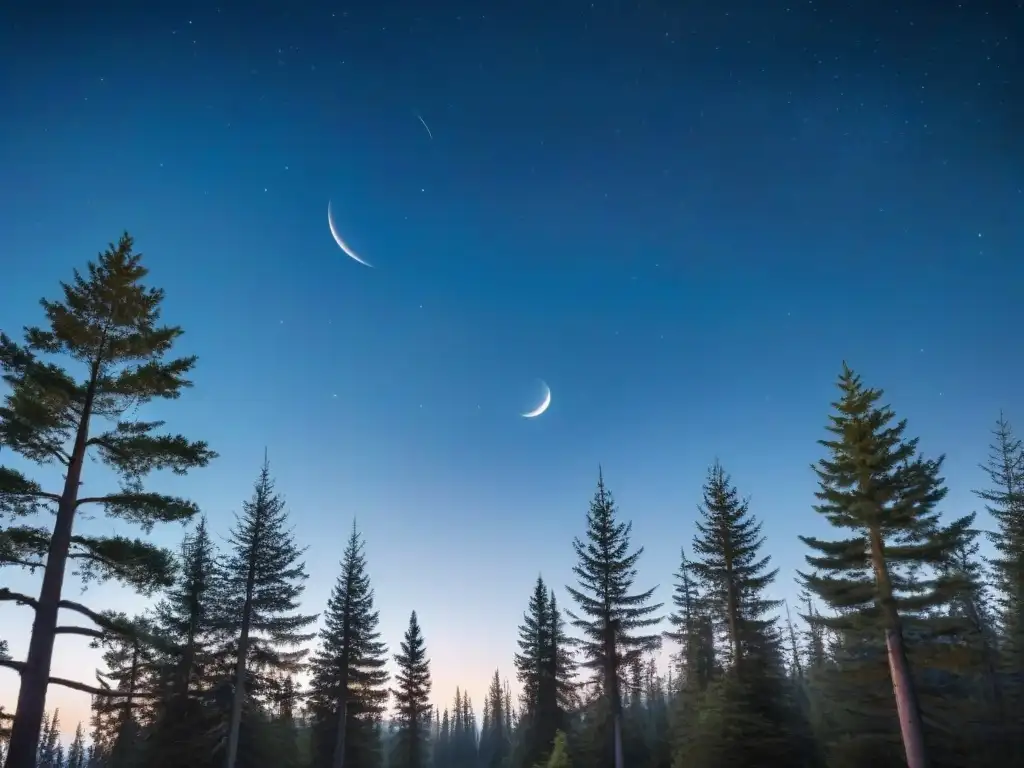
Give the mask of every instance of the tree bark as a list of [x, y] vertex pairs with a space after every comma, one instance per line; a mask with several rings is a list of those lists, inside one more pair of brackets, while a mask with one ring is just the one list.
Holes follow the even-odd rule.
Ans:
[[332, 768], [344, 768], [347, 730], [348, 679], [347, 659], [342, 672], [341, 693], [338, 708], [338, 722], [332, 762]]
[[238, 753], [241, 719], [246, 690], [247, 657], [249, 642], [249, 626], [251, 621], [252, 599], [255, 577], [255, 554], [259, 545], [257, 532], [254, 537], [253, 550], [250, 561], [245, 598], [242, 614], [242, 624], [239, 638], [238, 653], [235, 671], [235, 687], [230, 720], [226, 764], [226, 768], [234, 768]]
[[887, 653], [894, 694], [908, 768], [929, 768], [929, 761], [924, 738], [921, 710], [911, 672], [902, 631], [902, 622], [895, 604], [884, 552], [884, 544], [880, 530], [871, 530], [869, 536], [872, 564], [875, 575], [878, 600], [884, 622]]
[[22, 671], [15, 716], [9, 740], [5, 768], [35, 768], [39, 741], [43, 720], [61, 596], [71, 541], [95, 388], [98, 366], [95, 365], [87, 392], [71, 458], [68, 465], [64, 488], [59, 503], [34, 619], [27, 657]]

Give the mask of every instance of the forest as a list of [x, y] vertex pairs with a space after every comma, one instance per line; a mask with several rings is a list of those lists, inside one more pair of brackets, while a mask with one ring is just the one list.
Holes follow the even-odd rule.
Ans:
[[[543, 576], [524, 588], [517, 652], [493, 677], [484, 702], [453, 690], [448, 707], [432, 708], [429, 632], [412, 612], [403, 638], [383, 639], [363, 539], [353, 523], [330, 599], [318, 615], [300, 609], [307, 572], [268, 462], [254, 472], [254, 487], [219, 547], [196, 503], [149, 489], [153, 473], [198, 471], [217, 459], [212, 446], [134, 418], [138, 405], [185, 396], [196, 359], [171, 354], [182, 328], [161, 324], [162, 290], [143, 284], [148, 272], [127, 233], [61, 287], [60, 298], [41, 302], [45, 323], [26, 327], [18, 340], [0, 331], [0, 362], [7, 391], [0, 413], [0, 454], [61, 468], [63, 486], [45, 488], [24, 472], [0, 464], [0, 573], [21, 567], [42, 575], [37, 596], [0, 586], [0, 600], [17, 604], [32, 628], [27, 656], [16, 661], [0, 637], [0, 672], [21, 679], [16, 706], [0, 710], [0, 753], [7, 768], [719, 768], [1002, 767], [1024, 757], [1024, 448], [1005, 417], [995, 413], [991, 452], [977, 458], [987, 472], [988, 486], [975, 491], [985, 515], [945, 516], [942, 455], [927, 455], [883, 396], [843, 362], [830, 412], [823, 408], [817, 464], [816, 513], [835, 528], [832, 539], [801, 537], [807, 562], [799, 574], [799, 606], [769, 598], [777, 578], [759, 521], [726, 468], [716, 462], [708, 468], [692, 540], [682, 542], [670, 605], [660, 605], [637, 577], [642, 550], [600, 473], [575, 548], [574, 580], [561, 604]], [[129, 616], [67, 599], [63, 587], [69, 574], [83, 581], [115, 580], [153, 598], [143, 615]], [[55, 643], [62, 634], [86, 635], [103, 654], [96, 685], [50, 675]], [[46, 689], [58, 684], [91, 694], [92, 714], [67, 748], [60, 740], [60, 713], [46, 711]], [[140, 537], [85, 535], [74, 524], [87, 508], [138, 527]], [[121, 487], [102, 497], [81, 495], [88, 457], [115, 471]], [[160, 549], [145, 537], [155, 525], [185, 524], [179, 550]], [[78, 625], [58, 625], [58, 614], [80, 618]]]

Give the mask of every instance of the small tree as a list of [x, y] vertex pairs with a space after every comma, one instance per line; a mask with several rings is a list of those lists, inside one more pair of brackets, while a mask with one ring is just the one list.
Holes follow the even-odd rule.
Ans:
[[[69, 609], [87, 616], [105, 630], [125, 632], [129, 629], [61, 597], [68, 560], [76, 563], [83, 578], [115, 578], [145, 592], [169, 582], [173, 560], [170, 553], [143, 540], [114, 535], [86, 535], [75, 531], [76, 514], [86, 504], [100, 504], [107, 515], [137, 524], [147, 532], [155, 523], [187, 520], [198, 512], [196, 505], [184, 499], [143, 490], [142, 480], [154, 470], [168, 469], [177, 474], [206, 465], [215, 455], [204, 442], [193, 442], [180, 435], [157, 435], [164, 422], [126, 419], [127, 409], [157, 399], [174, 399], [191, 384], [187, 378], [197, 358], [166, 359], [182, 331], [179, 327], [159, 325], [163, 291], [142, 285], [147, 273], [128, 233], [89, 264], [85, 277], [75, 269], [72, 283], [62, 283], [62, 300], [40, 300], [49, 327], [26, 327], [21, 345], [0, 331], [0, 368], [10, 389], [0, 410], [0, 443], [39, 465], [57, 464], [63, 468], [65, 483], [60, 491], [48, 491], [16, 470], [0, 466], [0, 515], [16, 523], [0, 532], [0, 562], [44, 571], [38, 599], [0, 589], [0, 598], [29, 606], [36, 612], [26, 662], [2, 661], [3, 665], [20, 671], [21, 682], [6, 768], [30, 768], [34, 763], [42, 725], [59, 609]], [[81, 498], [83, 466], [90, 449], [122, 479], [119, 493]], [[37, 512], [56, 512], [52, 529], [31, 523]], [[77, 363], [82, 372], [78, 377], [51, 360], [59, 355]], [[99, 420], [113, 422], [107, 432], [95, 430]], [[92, 693], [88, 686], [55, 680]], [[79, 634], [99, 634], [94, 630], [79, 630]]]

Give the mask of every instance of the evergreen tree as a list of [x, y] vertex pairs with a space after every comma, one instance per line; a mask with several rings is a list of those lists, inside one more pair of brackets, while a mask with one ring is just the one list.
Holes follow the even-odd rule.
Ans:
[[499, 673], [496, 669], [487, 694], [483, 712], [483, 724], [480, 737], [480, 765], [484, 768], [502, 768], [509, 754], [511, 734], [506, 730], [504, 691]]
[[933, 567], [948, 561], [962, 544], [967, 518], [943, 526], [935, 509], [946, 493], [940, 473], [943, 459], [927, 460], [917, 453], [917, 439], [905, 439], [906, 421], [895, 422], [892, 409], [879, 403], [883, 391], [864, 387], [860, 378], [845, 365], [838, 383], [841, 394], [827, 428], [833, 437], [820, 442], [829, 454], [814, 467], [819, 479], [817, 511], [835, 527], [848, 531], [851, 537], [833, 541], [804, 536], [799, 537], [814, 553], [806, 558], [815, 572], [800, 575], [808, 589], [836, 611], [833, 616], [810, 616], [806, 619], [845, 634], [847, 640], [877, 632], [884, 640], [908, 768], [922, 768], [929, 764], [917, 687], [911, 673], [908, 646], [908, 620], [923, 629], [937, 626], [937, 619], [927, 620], [922, 612], [948, 605], [963, 585], [959, 578], [938, 573], [923, 579], [910, 577], [909, 566]]
[[642, 547], [630, 553], [631, 523], [618, 522], [613, 498], [603, 483], [603, 475], [599, 473], [598, 486], [588, 511], [586, 539], [575, 538], [574, 547], [578, 560], [573, 569], [579, 588], [566, 587], [580, 613], [568, 612], [572, 625], [583, 634], [578, 641], [582, 665], [593, 671], [606, 703], [605, 718], [612, 716], [612, 729], [607, 729], [608, 745], [604, 760], [611, 761], [618, 737], [614, 735], [620, 706], [619, 695], [620, 676], [636, 660], [660, 647], [660, 635], [642, 633], [661, 621], [655, 614], [662, 605], [650, 603], [655, 587], [640, 593], [631, 593], [636, 574], [636, 564], [643, 551]]
[[[780, 636], [774, 612], [781, 603], [764, 595], [778, 572], [770, 567], [770, 557], [764, 554], [760, 523], [752, 516], [721, 464], [716, 461], [708, 472], [693, 545], [695, 558], [689, 565], [701, 596], [702, 608], [723, 643], [726, 677], [712, 685], [700, 701], [698, 718], [685, 728], [677, 745], [676, 763], [696, 766], [729, 764], [735, 766], [800, 765], [806, 747], [799, 742], [795, 710], [786, 683]], [[742, 731], [743, 739], [734, 737]]]
[[307, 575], [301, 558], [303, 551], [297, 547], [287, 524], [287, 514], [283, 500], [275, 492], [266, 457], [250, 500], [244, 504], [229, 537], [229, 551], [218, 573], [222, 615], [222, 628], [231, 634], [234, 666], [232, 699], [228, 735], [226, 767], [236, 768], [244, 705], [250, 697], [258, 695], [271, 686], [268, 677], [258, 675], [267, 671], [292, 673], [298, 671], [307, 651], [298, 647], [315, 636], [301, 631], [316, 621], [317, 615], [304, 615], [297, 612]]
[[367, 768], [381, 762], [380, 745], [377, 736], [387, 698], [386, 645], [379, 639], [379, 612], [374, 609], [374, 593], [367, 573], [363, 542], [354, 525], [341, 564], [341, 571], [328, 603], [318, 649], [312, 657], [309, 707], [313, 720], [316, 768], [342, 768], [346, 765]]
[[395, 735], [389, 768], [425, 768], [429, 754], [428, 743], [431, 714], [429, 699], [431, 684], [429, 665], [424, 641], [415, 611], [413, 611], [398, 654], [394, 655], [398, 670], [395, 678], [396, 686], [391, 692], [395, 705], [393, 724]]
[[44, 715], [42, 734], [38, 747], [35, 765], [39, 768], [62, 768], [62, 755], [60, 749], [60, 728], [59, 711], [55, 710], [51, 716]]
[[567, 671], [564, 666], [559, 671], [558, 658], [560, 653], [566, 664], [572, 663], [566, 659], [565, 639], [557, 606], [552, 604], [555, 599], [539, 575], [519, 631], [519, 652], [513, 657], [518, 679], [522, 687], [522, 731], [515, 764], [532, 767], [551, 749], [555, 733], [563, 724], [563, 713], [559, 698], [559, 685], [566, 686]]
[[86, 758], [87, 759], [85, 740], [82, 724], [79, 722], [76, 727], [75, 735], [68, 751], [66, 768], [87, 768]]
[[167, 689], [154, 714], [154, 725], [146, 740], [144, 761], [147, 768], [175, 768], [182, 765], [199, 767], [209, 759], [215, 748], [217, 720], [212, 709], [214, 705], [213, 694], [216, 683], [216, 655], [217, 631], [214, 598], [216, 552], [208, 533], [205, 518], [200, 518], [193, 532], [185, 537], [181, 545], [180, 564], [175, 580], [155, 609], [154, 621], [157, 633], [173, 642], [175, 652], [161, 659]]
[[[986, 502], [986, 508], [996, 523], [996, 530], [991, 536], [995, 553], [990, 562], [993, 573], [1003, 669], [1010, 683], [1008, 710], [1024, 714], [1024, 443], [1014, 435], [1011, 425], [1001, 414], [997, 422], [988, 459], [982, 467], [989, 479], [989, 488], [974, 492]], [[1024, 733], [1024, 715], [1018, 714], [1014, 729]]]
[[[159, 324], [163, 291], [142, 285], [147, 273], [128, 233], [88, 265], [85, 277], [75, 269], [71, 283], [62, 283], [62, 301], [40, 300], [49, 327], [26, 327], [22, 346], [0, 331], [0, 368], [9, 391], [0, 410], [0, 443], [31, 462], [63, 466], [64, 486], [58, 491], [48, 491], [13, 468], [0, 467], [0, 515], [26, 521], [42, 510], [56, 512], [53, 528], [29, 524], [9, 526], [0, 535], [0, 561], [44, 570], [38, 599], [0, 593], [0, 599], [12, 599], [33, 607], [35, 614], [26, 662], [19, 665], [20, 681], [17, 709], [5, 765], [9, 768], [30, 768], [36, 758], [60, 608], [77, 611], [112, 632], [125, 629], [61, 596], [68, 562], [75, 563], [82, 578], [113, 578], [144, 591], [168, 583], [172, 561], [169, 553], [144, 540], [115, 535], [85, 535], [75, 532], [75, 515], [87, 504], [101, 504], [107, 515], [137, 524], [146, 532], [157, 522], [188, 520], [198, 509], [187, 500], [143, 490], [142, 480], [153, 470], [168, 469], [178, 474], [206, 465], [215, 455], [204, 442], [191, 442], [181, 436], [155, 434], [164, 422], [126, 420], [127, 409], [157, 399], [175, 399], [190, 383], [187, 378], [197, 358], [165, 359], [183, 330]], [[81, 497], [83, 469], [89, 451], [123, 479], [120, 491], [107, 495]], [[81, 381], [52, 360], [59, 355], [74, 361], [87, 372]], [[114, 423], [104, 432], [95, 426], [105, 420]]]
[[678, 683], [683, 688], [697, 692], [705, 690], [715, 674], [717, 666], [713, 634], [713, 625], [705, 610], [706, 604], [698, 590], [684, 548], [681, 552], [680, 567], [676, 574], [676, 581], [672, 599], [675, 610], [668, 618], [672, 628], [664, 635], [680, 647], [674, 658], [678, 672]]

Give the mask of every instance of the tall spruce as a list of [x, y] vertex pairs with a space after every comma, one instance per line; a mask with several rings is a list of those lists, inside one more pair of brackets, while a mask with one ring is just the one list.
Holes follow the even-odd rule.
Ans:
[[154, 621], [158, 634], [172, 641], [176, 652], [163, 658], [167, 690], [158, 706], [152, 731], [148, 734], [145, 745], [147, 768], [174, 768], [181, 765], [202, 766], [214, 751], [217, 720], [212, 711], [217, 681], [217, 662], [216, 569], [217, 554], [208, 532], [205, 518], [200, 518], [194, 530], [185, 536], [181, 546], [180, 565], [177, 577], [155, 609]]
[[392, 723], [394, 734], [392, 750], [388, 764], [392, 768], [424, 768], [428, 764], [431, 721], [431, 706], [429, 702], [431, 678], [425, 642], [414, 610], [395, 659], [398, 669], [395, 678], [396, 687], [390, 691], [394, 701], [394, 713]]
[[[832, 616], [812, 615], [805, 618], [841, 633], [851, 634], [874, 630], [884, 637], [903, 746], [909, 768], [924, 768], [930, 764], [918, 692], [911, 672], [905, 613], [912, 614], [918, 626], [925, 620], [923, 612], [948, 606], [964, 586], [960, 577], [932, 571], [951, 559], [962, 544], [970, 519], [964, 518], [943, 526], [935, 509], [947, 493], [940, 474], [943, 458], [926, 459], [918, 453], [918, 440], [905, 438], [906, 421], [896, 421], [890, 406], [880, 404], [883, 391], [865, 387], [860, 377], [844, 364], [838, 381], [839, 393], [827, 429], [832, 437], [819, 441], [828, 453], [814, 468], [819, 480], [816, 509], [830, 524], [851, 534], [846, 539], [828, 540], [805, 536], [799, 538], [814, 552], [806, 559], [815, 572], [799, 574], [807, 588], [835, 611]], [[913, 569], [930, 569], [922, 576]]]
[[770, 569], [770, 556], [763, 554], [764, 539], [761, 533], [761, 524], [750, 514], [747, 502], [741, 498], [721, 464], [716, 461], [708, 471], [696, 527], [698, 532], [693, 541], [694, 560], [689, 566], [700, 588], [702, 603], [720, 635], [724, 637], [728, 664], [742, 678], [746, 659], [752, 656], [764, 657], [765, 652], [776, 652], [777, 631], [773, 613], [782, 602], [765, 598], [765, 591], [777, 576], [777, 569]]
[[283, 499], [275, 491], [266, 456], [251, 497], [237, 516], [228, 541], [229, 550], [220, 567], [217, 581], [221, 603], [221, 627], [230, 634], [234, 666], [233, 688], [225, 767], [236, 768], [243, 711], [248, 697], [272, 688], [274, 679], [264, 673], [298, 673], [307, 651], [300, 645], [316, 636], [302, 631], [316, 621], [317, 615], [299, 614], [298, 609], [307, 574], [301, 558], [304, 550], [295, 545]]
[[630, 535], [632, 523], [618, 522], [613, 497], [604, 485], [603, 474], [599, 471], [598, 486], [587, 514], [587, 529], [584, 540], [578, 537], [573, 542], [577, 562], [573, 569], [578, 581], [578, 588], [566, 587], [576, 604], [578, 613], [568, 612], [570, 622], [582, 635], [576, 640], [582, 657], [581, 665], [593, 671], [605, 703], [605, 710], [611, 717], [606, 758], [621, 766], [621, 737], [618, 720], [620, 707], [619, 684], [621, 675], [637, 660], [660, 647], [660, 635], [643, 632], [661, 621], [657, 613], [663, 605], [650, 603], [656, 587], [637, 594], [631, 591], [636, 577], [636, 564], [643, 551], [643, 546], [630, 553]]
[[479, 751], [481, 768], [500, 768], [505, 765], [510, 751], [511, 735], [507, 729], [504, 695], [504, 689], [499, 671], [495, 669], [484, 705]]
[[[739, 767], [767, 765], [799, 765], [804, 756], [786, 683], [780, 633], [775, 612], [782, 601], [769, 599], [765, 594], [778, 572], [770, 567], [770, 557], [764, 554], [760, 524], [720, 463], [716, 461], [708, 471], [693, 544], [694, 560], [688, 565], [700, 593], [702, 608], [721, 641], [727, 675], [711, 687], [700, 703], [700, 715], [678, 744], [677, 762], [701, 766], [728, 764]], [[742, 740], [734, 737], [739, 731], [744, 734]]]
[[313, 725], [315, 768], [371, 767], [381, 761], [378, 731], [388, 696], [387, 649], [378, 632], [379, 613], [374, 607], [374, 594], [367, 572], [363, 541], [354, 524], [342, 558], [341, 571], [328, 602], [318, 648], [309, 661], [311, 674], [309, 704]]
[[[107, 516], [127, 521], [147, 532], [155, 523], [188, 520], [199, 510], [188, 500], [145, 490], [142, 482], [153, 470], [168, 469], [180, 475], [209, 463], [216, 455], [203, 443], [157, 432], [165, 422], [128, 418], [128, 410], [158, 399], [176, 399], [187, 386], [196, 357], [168, 358], [182, 328], [159, 324], [164, 291], [142, 284], [148, 272], [128, 233], [87, 265], [85, 276], [75, 269], [71, 283], [61, 283], [62, 298], [42, 301], [47, 327], [26, 327], [22, 345], [0, 331], [0, 368], [9, 391], [0, 410], [0, 443], [33, 463], [63, 467], [64, 483], [60, 490], [47, 491], [14, 468], [0, 467], [0, 516], [13, 519], [0, 535], [0, 562], [44, 571], [38, 599], [3, 591], [0, 597], [33, 607], [35, 613], [26, 661], [3, 663], [20, 671], [18, 703], [5, 764], [9, 768], [31, 768], [36, 758], [60, 608], [79, 612], [109, 632], [128, 630], [61, 596], [69, 560], [84, 578], [113, 578], [145, 592], [168, 583], [173, 568], [171, 554], [145, 540], [75, 531], [76, 514], [86, 505], [99, 504]], [[122, 478], [119, 492], [82, 497], [83, 468], [90, 453]], [[55, 512], [52, 528], [34, 521], [41, 512]], [[78, 376], [53, 361], [60, 356], [77, 364]]]
[[[974, 492], [986, 502], [986, 509], [996, 522], [996, 528], [991, 537], [995, 552], [990, 561], [992, 571], [1000, 633], [1002, 661], [1007, 678], [1013, 681], [1011, 710], [1024, 713], [1024, 442], [1016, 437], [1008, 420], [1001, 413], [993, 433], [994, 437], [987, 460], [982, 466], [989, 480], [989, 487]], [[1024, 717], [1016, 725], [1024, 733]]]

